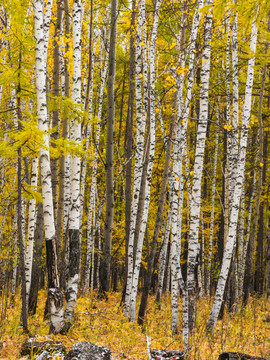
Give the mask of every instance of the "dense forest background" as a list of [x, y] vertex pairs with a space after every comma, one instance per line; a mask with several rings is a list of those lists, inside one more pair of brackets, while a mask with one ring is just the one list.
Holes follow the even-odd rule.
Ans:
[[[49, 323], [48, 333], [56, 335], [74, 331], [78, 298], [92, 300], [97, 295], [101, 302], [116, 300], [124, 321], [147, 327], [146, 314], [149, 294], [152, 307], [161, 308], [164, 300], [167, 308], [170, 300], [167, 331], [173, 336], [181, 336], [181, 346], [187, 354], [194, 344], [196, 331], [203, 310], [205, 324], [201, 333], [213, 336], [218, 320], [230, 313], [237, 317], [258, 298], [265, 314], [270, 294], [269, 166], [270, 92], [269, 73], [270, 5], [268, 1], [186, 0], [141, 0], [135, 1], [53, 0], [0, 0], [0, 250], [0, 268], [1, 322], [3, 327], [9, 315], [9, 308], [21, 300], [19, 321], [26, 334], [37, 310], [42, 305]], [[260, 355], [269, 356], [267, 337]], [[206, 298], [208, 310], [204, 312], [201, 300]]]

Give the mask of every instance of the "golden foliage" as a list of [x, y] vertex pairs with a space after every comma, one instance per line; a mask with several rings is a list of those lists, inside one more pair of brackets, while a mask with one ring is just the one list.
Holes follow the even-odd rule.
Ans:
[[[80, 341], [89, 341], [95, 344], [108, 347], [111, 351], [114, 359], [121, 359], [126, 358], [132, 360], [147, 359], [146, 335], [151, 337], [151, 349], [182, 349], [182, 335], [180, 322], [178, 334], [173, 336], [170, 330], [170, 297], [167, 293], [163, 297], [160, 311], [155, 304], [154, 297], [150, 297], [145, 325], [141, 327], [136, 324], [129, 323], [123, 315], [120, 305], [121, 293], [109, 294], [108, 301], [99, 299], [96, 292], [89, 293], [79, 298], [77, 308], [75, 323], [67, 335], [48, 335], [48, 322], [43, 320], [43, 314], [46, 296], [45, 292], [41, 291], [39, 297], [39, 305], [36, 315], [29, 318], [29, 327], [31, 335], [35, 336], [37, 341], [53, 340], [62, 341], [68, 351], [74, 343]], [[224, 319], [218, 322], [215, 334], [209, 337], [205, 335], [206, 322], [211, 309], [211, 301], [206, 298], [199, 300], [198, 309], [197, 326], [194, 331], [192, 341], [192, 348], [190, 352], [189, 359], [213, 360], [218, 358], [219, 354], [225, 351], [241, 352], [266, 358], [270, 356], [270, 323], [266, 321], [269, 314], [270, 300], [265, 298], [252, 299], [246, 309], [233, 313], [225, 313]], [[19, 359], [22, 343], [28, 336], [24, 335], [20, 326], [20, 298], [17, 294], [15, 301], [15, 306], [8, 309], [6, 320], [0, 325], [0, 336], [4, 347], [0, 353], [0, 359]], [[179, 301], [180, 310], [183, 304]]]

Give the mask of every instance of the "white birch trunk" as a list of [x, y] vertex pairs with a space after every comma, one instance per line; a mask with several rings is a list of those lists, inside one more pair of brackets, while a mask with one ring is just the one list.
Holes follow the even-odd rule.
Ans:
[[[25, 267], [26, 289], [26, 305], [28, 309], [30, 288], [31, 284], [32, 266], [33, 258], [34, 235], [36, 223], [36, 199], [32, 198], [29, 202], [28, 228], [26, 248], [25, 257]], [[34, 191], [37, 187], [38, 183], [38, 175], [39, 159], [35, 157], [32, 161], [31, 180], [31, 186]]]
[[143, 167], [144, 137], [146, 121], [145, 117], [145, 113], [143, 109], [142, 90], [142, 83], [141, 79], [142, 69], [141, 59], [142, 55], [142, 29], [145, 22], [145, 0], [139, 0], [139, 12], [137, 26], [135, 64], [136, 62], [135, 71], [135, 82], [136, 104], [136, 146], [134, 170], [133, 194], [132, 199], [130, 223], [130, 231], [128, 249], [128, 259], [127, 282], [125, 298], [124, 315], [129, 316], [130, 301], [133, 278], [134, 258], [133, 260], [134, 243], [135, 231], [137, 214], [138, 210], [139, 196]]
[[[40, 169], [42, 190], [43, 204], [44, 228], [47, 252], [48, 275], [49, 297], [50, 327], [50, 332], [57, 333], [61, 331], [63, 327], [63, 309], [62, 294], [59, 288], [59, 282], [57, 266], [55, 236], [55, 228], [53, 208], [53, 203], [51, 179], [48, 124], [48, 118], [46, 96], [46, 50], [48, 46], [46, 42], [47, 33], [48, 15], [45, 23], [44, 15], [43, 0], [33, 0], [34, 9], [35, 29], [35, 57], [36, 79], [37, 105], [38, 125], [40, 130], [43, 131], [43, 145], [40, 149]], [[47, 4], [47, 13], [50, 9]]]
[[[237, 164], [238, 155], [239, 151], [239, 95], [239, 78], [238, 46], [237, 38], [238, 26], [238, 16], [236, 13], [234, 20], [232, 24], [232, 33], [231, 37], [232, 41], [232, 112], [233, 110], [232, 117], [232, 131], [231, 161], [232, 164]], [[235, 184], [236, 178], [236, 166], [232, 166], [231, 172], [232, 176], [232, 190]]]
[[149, 159], [147, 171], [145, 191], [144, 206], [143, 215], [139, 232], [133, 277], [130, 301], [130, 307], [129, 318], [131, 322], [135, 321], [136, 302], [138, 286], [139, 273], [141, 261], [141, 257], [144, 237], [147, 223], [150, 199], [150, 192], [155, 152], [155, 83], [155, 68], [156, 46], [157, 29], [158, 25], [159, 15], [161, 0], [156, 1], [154, 16], [152, 32], [151, 37], [150, 47], [149, 66], [149, 77], [150, 97], [149, 101], [150, 105], [150, 137], [149, 141], [150, 145], [149, 155]]
[[253, 83], [254, 73], [255, 56], [257, 39], [257, 28], [254, 20], [252, 24], [250, 46], [250, 50], [254, 55], [249, 59], [248, 63], [247, 78], [246, 82], [245, 99], [242, 116], [242, 121], [239, 156], [237, 174], [230, 217], [230, 223], [227, 241], [224, 253], [220, 275], [218, 281], [214, 302], [207, 325], [208, 331], [214, 331], [221, 306], [222, 302], [226, 283], [228, 276], [232, 255], [235, 243], [238, 219], [240, 198], [242, 193], [244, 176], [246, 152], [248, 132], [248, 127], [250, 119], [251, 103]]
[[[212, 25], [212, 13], [208, 12], [205, 16], [204, 27], [205, 31], [204, 36], [204, 49], [202, 54], [201, 77], [200, 106], [200, 117], [198, 121], [194, 166], [194, 170], [190, 208], [190, 225], [188, 247], [187, 274], [188, 312], [188, 318], [189, 330], [193, 329], [195, 325], [196, 317], [195, 280], [195, 274], [198, 260], [199, 250], [199, 244], [198, 240], [200, 216], [201, 196], [201, 184], [203, 169], [205, 143], [208, 120], [208, 105], [209, 87], [210, 67], [211, 47]], [[184, 344], [184, 349], [188, 350], [188, 344]], [[212, 1], [210, 0], [206, 5], [212, 5]]]
[[[185, 57], [183, 54], [179, 54], [180, 62], [180, 66], [184, 66], [185, 59], [189, 54], [189, 69], [187, 81], [186, 95], [185, 104], [182, 103], [182, 95], [184, 78], [182, 74], [177, 82], [177, 112], [178, 122], [176, 126], [176, 131], [174, 149], [173, 176], [174, 179], [172, 203], [173, 201], [172, 218], [171, 243], [171, 260], [172, 294], [171, 298], [172, 308], [171, 331], [176, 332], [178, 321], [178, 306], [177, 304], [178, 284], [183, 282], [182, 279], [181, 269], [179, 263], [179, 255], [181, 236], [181, 220], [183, 196], [183, 177], [182, 170], [183, 156], [186, 145], [186, 140], [187, 120], [189, 113], [189, 109], [193, 85], [193, 81], [195, 53], [194, 53], [201, 12], [199, 11], [203, 5], [203, 0], [200, 0], [196, 8], [193, 20], [188, 49]], [[184, 313], [183, 318], [183, 340], [184, 344], [188, 344], [188, 332], [186, 331], [188, 322], [188, 313], [183, 309]], [[182, 288], [185, 297], [187, 294], [185, 285], [183, 283]], [[187, 299], [185, 299], [185, 306], [187, 303]], [[188, 345], [184, 345], [184, 347], [188, 347]]]
[[[91, 66], [90, 73], [91, 71], [91, 81], [89, 85], [89, 100], [85, 98], [85, 108], [88, 101], [88, 121], [86, 129], [86, 135], [85, 133], [86, 138], [85, 151], [87, 155], [89, 151], [89, 146], [91, 135], [91, 127], [93, 108], [93, 83], [94, 85], [93, 79], [95, 67], [95, 58], [97, 39], [96, 33], [93, 29], [89, 29], [89, 32], [92, 31], [94, 32], [93, 49], [90, 49], [92, 58], [90, 66]], [[82, 161], [81, 177], [80, 204], [80, 245], [82, 238], [82, 226], [84, 197], [86, 185], [86, 177], [87, 163], [86, 159]], [[95, 17], [95, 23], [98, 19], [98, 11]], [[90, 198], [92, 194], [90, 190]], [[86, 83], [86, 77], [85, 80]], [[90, 203], [91, 205], [91, 200]]]
[[102, 67], [101, 76], [100, 93], [99, 98], [97, 120], [96, 132], [95, 143], [94, 148], [95, 148], [93, 165], [92, 168], [92, 179], [90, 191], [89, 210], [88, 214], [87, 233], [87, 244], [86, 265], [84, 279], [84, 287], [85, 291], [89, 286], [90, 274], [90, 261], [92, 250], [94, 243], [94, 236], [93, 229], [95, 222], [94, 218], [95, 208], [95, 198], [97, 190], [97, 171], [99, 151], [100, 126], [101, 119], [104, 94], [105, 85], [107, 73], [108, 65], [108, 52], [105, 56], [104, 63]]
[[[79, 276], [80, 252], [79, 240], [80, 222], [80, 174], [81, 160], [78, 155], [73, 155], [71, 158], [71, 173], [70, 177], [71, 181], [70, 191], [71, 199], [71, 204], [69, 220], [69, 257], [68, 268], [67, 291], [67, 302], [65, 312], [65, 318], [68, 320], [66, 326], [68, 331], [74, 316], [74, 312], [76, 307]], [[81, 6], [81, 0], [74, 0], [73, 7], [73, 75], [71, 99], [76, 107], [81, 101], [81, 19], [82, 15]], [[79, 144], [81, 140], [81, 126], [79, 116], [77, 113], [71, 123], [70, 139]]]

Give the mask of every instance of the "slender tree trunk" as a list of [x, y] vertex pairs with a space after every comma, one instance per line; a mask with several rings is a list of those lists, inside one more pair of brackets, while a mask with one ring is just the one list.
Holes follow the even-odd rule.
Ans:
[[[194, 170], [192, 190], [190, 209], [190, 224], [188, 248], [187, 277], [188, 307], [188, 317], [189, 328], [190, 332], [194, 328], [196, 319], [196, 290], [195, 277], [199, 251], [198, 235], [199, 235], [200, 208], [201, 204], [201, 182], [203, 171], [203, 165], [206, 135], [208, 120], [208, 106], [210, 67], [211, 46], [212, 28], [212, 13], [208, 13], [205, 15], [204, 26], [205, 31], [204, 36], [204, 48], [202, 56], [201, 82], [200, 103], [200, 114], [198, 124], [194, 165]], [[208, 0], [207, 5], [212, 5], [212, 1]]]
[[[145, 4], [144, 0], [140, 0], [138, 5], [139, 7], [136, 36], [136, 41], [135, 72], [135, 83], [136, 105], [136, 147], [135, 154], [134, 173], [133, 190], [131, 211], [129, 236], [128, 251], [127, 285], [126, 287], [124, 311], [125, 316], [129, 316], [130, 300], [133, 279], [134, 259], [134, 245], [137, 214], [138, 212], [139, 196], [143, 171], [143, 159], [144, 139], [145, 127], [146, 123], [145, 118], [145, 111], [142, 98], [142, 83], [140, 79], [140, 76], [142, 72], [142, 65], [141, 63], [143, 55], [142, 48], [142, 30], [145, 19]], [[147, 65], [148, 64], [144, 64], [144, 70]], [[145, 92], [144, 96], [146, 96]]]
[[159, 18], [159, 12], [160, 8], [161, 0], [157, 0], [155, 6], [155, 10], [154, 14], [153, 25], [150, 43], [149, 66], [149, 90], [150, 94], [149, 103], [150, 125], [149, 148], [149, 160], [147, 170], [145, 190], [145, 197], [144, 201], [142, 222], [141, 222], [137, 246], [136, 251], [135, 262], [132, 286], [130, 302], [130, 314], [129, 312], [130, 321], [135, 321], [136, 300], [138, 287], [139, 269], [140, 269], [142, 248], [147, 223], [149, 206], [150, 198], [150, 192], [152, 176], [152, 171], [154, 162], [155, 148], [155, 77], [155, 68], [156, 46], [157, 29]]
[[34, 235], [34, 253], [32, 269], [31, 282], [30, 292], [29, 299], [29, 312], [33, 315], [36, 313], [38, 294], [40, 282], [42, 262], [41, 259], [42, 255], [43, 241], [43, 237], [44, 233], [43, 228], [43, 207], [42, 203], [38, 203], [37, 207], [36, 224]]
[[[264, 290], [264, 277], [265, 273], [264, 268], [264, 256], [265, 242], [264, 221], [265, 205], [265, 201], [262, 200], [260, 205], [259, 214], [259, 225], [257, 239], [256, 260], [255, 283], [255, 289], [258, 293], [262, 295]], [[260, 167], [263, 163], [263, 170], [262, 179], [263, 189], [266, 180], [267, 166], [267, 156], [268, 138], [267, 133], [264, 134], [263, 157], [261, 162], [260, 160]]]
[[63, 327], [63, 296], [59, 286], [57, 263], [55, 231], [53, 208], [53, 202], [51, 180], [50, 158], [49, 149], [48, 118], [46, 96], [46, 63], [48, 43], [46, 41], [48, 35], [45, 29], [48, 28], [48, 19], [49, 8], [47, 8], [45, 19], [44, 17], [43, 0], [35, 0], [33, 3], [34, 8], [35, 28], [35, 55], [36, 77], [37, 105], [38, 124], [39, 128], [43, 133], [44, 146], [40, 147], [40, 166], [43, 206], [44, 225], [45, 233], [47, 257], [48, 284], [49, 292], [50, 331], [50, 333], [57, 333], [61, 331]]
[[263, 138], [262, 110], [263, 104], [263, 96], [266, 77], [267, 66], [265, 65], [263, 70], [263, 74], [261, 84], [258, 116], [259, 120], [259, 171], [257, 184], [257, 194], [255, 207], [254, 212], [254, 216], [251, 236], [248, 244], [246, 261], [245, 266], [245, 273], [243, 289], [244, 290], [243, 299], [243, 303], [245, 307], [248, 301], [249, 295], [252, 290], [252, 277], [253, 259], [255, 247], [255, 241], [257, 233], [257, 229], [259, 214], [261, 198], [263, 181], [263, 144], [264, 143]]
[[172, 206], [172, 202], [170, 201], [172, 194], [172, 184], [171, 186], [172, 181], [173, 180], [169, 179], [169, 209], [167, 221], [164, 231], [163, 241], [162, 241], [160, 254], [159, 261], [158, 282], [156, 300], [155, 300], [159, 307], [160, 307], [161, 298], [164, 280], [166, 264], [168, 249], [168, 245], [170, 233], [171, 226]]
[[[79, 155], [73, 155], [71, 159], [71, 173], [70, 177], [71, 181], [70, 191], [71, 197], [71, 204], [68, 228], [68, 258], [67, 283], [65, 317], [66, 321], [64, 330], [67, 332], [72, 324], [74, 318], [74, 314], [76, 306], [79, 278], [80, 256], [80, 243], [79, 239], [80, 225], [80, 180], [81, 160]], [[74, 107], [81, 103], [81, 19], [82, 15], [81, 0], [75, 0], [73, 4], [73, 75], [71, 100], [74, 102]], [[70, 138], [77, 144], [79, 144], [81, 140], [81, 127], [80, 120], [76, 114], [71, 123]]]
[[[62, 0], [57, 0], [56, 19], [55, 27], [54, 32], [53, 55], [53, 85], [52, 94], [54, 98], [55, 103], [57, 104], [60, 94], [60, 63], [59, 44], [59, 40], [61, 28], [62, 16]], [[57, 224], [57, 198], [58, 176], [58, 159], [51, 159], [52, 185], [53, 199], [54, 211], [54, 215]], [[59, 137], [59, 119], [60, 113], [59, 109], [52, 110], [52, 130], [51, 139], [56, 141]], [[57, 237], [57, 253], [59, 259], [59, 253], [61, 246], [61, 237]], [[54, 142], [51, 146], [55, 147]]]
[[[238, 169], [233, 198], [233, 202], [230, 217], [230, 225], [220, 274], [218, 281], [214, 302], [207, 324], [207, 331], [214, 331], [223, 299], [225, 287], [227, 280], [233, 251], [236, 237], [240, 199], [243, 188], [243, 184], [245, 164], [248, 130], [249, 120], [250, 120], [251, 102], [253, 83], [254, 71], [255, 57], [249, 58], [246, 85], [245, 101], [242, 116], [242, 123], [240, 143], [240, 148], [238, 164]], [[250, 47], [250, 49], [254, 54], [256, 50], [257, 34], [257, 28], [254, 20], [252, 25]]]
[[[68, 238], [67, 233], [68, 221], [70, 206], [70, 160], [71, 156], [67, 155], [60, 158], [59, 171], [59, 198], [58, 203], [57, 224], [56, 231], [57, 237], [60, 236], [62, 241], [61, 252], [61, 259], [60, 268], [61, 272], [60, 283], [62, 289], [66, 289], [66, 266], [67, 238]], [[69, 5], [68, 0], [64, 0], [64, 19], [65, 21], [64, 34], [65, 39], [66, 37], [65, 50], [66, 55], [70, 50], [70, 45], [69, 41], [70, 37], [70, 22]], [[65, 57], [64, 62], [64, 96], [69, 99], [70, 96], [70, 76], [68, 60]], [[67, 117], [63, 118], [62, 131], [62, 135], [63, 139], [69, 139], [69, 122]]]
[[106, 143], [106, 207], [105, 228], [103, 248], [103, 252], [100, 277], [102, 292], [109, 292], [110, 282], [111, 254], [113, 223], [114, 202], [113, 185], [113, 173], [114, 129], [115, 113], [114, 90], [116, 59], [116, 45], [117, 23], [117, 0], [111, 0], [111, 20], [110, 27], [111, 31], [110, 36], [109, 61], [108, 86], [107, 90], [108, 104], [107, 136]]
[[[26, 302], [28, 308], [29, 300], [29, 296], [31, 283], [33, 256], [34, 236], [36, 224], [36, 201], [34, 197], [29, 202], [28, 228], [27, 245], [25, 255], [25, 265], [26, 287]], [[32, 161], [31, 180], [31, 185], [34, 190], [37, 186], [38, 182], [38, 177], [39, 159], [35, 157]]]
[[166, 142], [165, 159], [164, 168], [161, 187], [157, 214], [152, 242], [150, 255], [148, 259], [146, 279], [145, 280], [144, 285], [138, 317], [138, 323], [143, 324], [147, 304], [147, 300], [150, 288], [155, 257], [158, 239], [161, 224], [163, 215], [165, 200], [166, 200], [168, 180], [169, 171], [171, 155], [171, 140], [173, 135], [175, 122], [175, 115], [173, 115], [170, 126], [170, 130], [167, 143]]
[[211, 212], [210, 227], [209, 244], [207, 261], [206, 276], [206, 294], [208, 297], [211, 293], [211, 278], [212, 272], [211, 270], [212, 266], [213, 244], [214, 227], [215, 205], [216, 186], [217, 174], [217, 163], [218, 155], [219, 133], [219, 128], [218, 130], [219, 122], [219, 116], [217, 116], [218, 118], [218, 122], [216, 131], [215, 146], [214, 158], [213, 171], [212, 189], [211, 194]]
[[108, 65], [108, 57], [106, 53], [104, 56], [104, 62], [102, 68], [101, 76], [100, 91], [98, 105], [97, 124], [96, 129], [96, 133], [94, 141], [95, 150], [94, 153], [94, 159], [92, 169], [92, 179], [90, 191], [89, 208], [88, 214], [87, 231], [87, 247], [86, 260], [84, 280], [84, 288], [85, 290], [89, 287], [91, 258], [91, 254], [93, 250], [94, 246], [94, 238], [95, 234], [93, 229], [95, 225], [95, 200], [97, 193], [97, 175], [100, 140], [100, 126], [102, 114], [102, 110], [106, 78]]
[[[130, 31], [130, 52], [129, 75], [129, 91], [128, 108], [128, 112], [126, 124], [125, 143], [125, 159], [127, 160], [131, 157], [132, 153], [133, 139], [133, 121], [135, 89], [135, 46], [134, 31], [133, 29], [135, 25], [135, 11], [136, 1], [132, 0], [131, 30]], [[126, 176], [125, 199], [125, 223], [126, 245], [125, 268], [125, 276], [123, 292], [123, 296], [124, 298], [126, 287], [127, 278], [128, 262], [128, 249], [130, 230], [131, 204], [132, 196], [131, 198], [132, 182], [132, 162], [130, 161], [126, 168]]]
[[[21, 286], [21, 297], [22, 301], [21, 312], [21, 317], [23, 329], [24, 332], [28, 332], [28, 326], [27, 322], [28, 314], [27, 300], [26, 287], [25, 259], [25, 254], [23, 237], [22, 222], [22, 166], [21, 162], [22, 156], [22, 150], [19, 146], [17, 153], [18, 157], [17, 162], [18, 171], [17, 176], [17, 193], [18, 191], [17, 200], [17, 221], [18, 235], [18, 239], [20, 258], [20, 264]], [[17, 109], [18, 125], [17, 130], [19, 133], [22, 129], [22, 127], [21, 120], [22, 122], [21, 105], [21, 97], [20, 99], [21, 91], [20, 79], [21, 63], [21, 48], [20, 50], [19, 66], [18, 73], [19, 75], [17, 91]]]

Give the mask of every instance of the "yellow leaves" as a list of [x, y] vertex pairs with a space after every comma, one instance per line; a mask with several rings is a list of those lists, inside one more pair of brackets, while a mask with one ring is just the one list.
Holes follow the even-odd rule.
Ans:
[[142, 260], [141, 261], [141, 265], [145, 268], [143, 269], [147, 270], [147, 262]]
[[261, 168], [262, 167], [265, 165], [262, 163], [259, 164]]
[[22, 185], [23, 187], [23, 196], [25, 197], [29, 200], [33, 198], [38, 202], [42, 202], [42, 196], [40, 192], [38, 191], [40, 187], [33, 187], [25, 182], [24, 181]]
[[228, 131], [232, 129], [232, 125], [230, 124], [225, 124], [223, 127], [224, 129]]
[[189, 70], [185, 68], [186, 67], [180, 66], [178, 68], [177, 66], [176, 73], [179, 75], [184, 73]]
[[39, 154], [39, 150], [43, 143], [43, 132], [38, 129], [36, 122], [33, 118], [30, 122], [23, 121], [21, 122], [22, 126], [22, 130], [18, 132], [14, 132], [12, 140], [8, 142], [2, 142], [0, 146], [0, 155], [3, 157], [12, 158], [17, 156], [17, 150], [22, 147], [23, 156], [36, 156]]
[[251, 114], [250, 122], [249, 123], [250, 127], [254, 126], [253, 125], [258, 123], [258, 119], [257, 116], [256, 116], [253, 114]]
[[175, 79], [172, 75], [168, 75], [165, 79], [166, 82], [172, 84], [176, 84], [176, 80]]
[[[108, 300], [99, 299], [96, 291], [92, 291], [78, 298], [76, 313], [76, 320], [67, 336], [59, 335], [48, 335], [48, 322], [43, 320], [44, 309], [47, 293], [43, 289], [39, 294], [36, 316], [29, 317], [29, 328], [31, 333], [35, 334], [35, 340], [39, 342], [47, 340], [57, 341], [61, 339], [68, 352], [76, 341], [89, 341], [97, 345], [107, 346], [112, 351], [112, 355], [117, 359], [124, 358], [142, 360], [147, 358], [146, 334], [151, 337], [151, 348], [164, 349], [182, 349], [182, 335], [181, 331], [173, 336], [170, 331], [171, 310], [169, 294], [164, 293], [159, 309], [155, 304], [155, 296], [149, 296], [148, 300], [149, 304], [143, 329], [136, 324], [132, 324], [122, 315], [122, 309], [119, 305], [121, 300], [121, 292], [108, 293]], [[238, 351], [240, 347], [243, 352], [252, 354], [254, 350], [254, 344], [249, 341], [241, 341], [242, 337], [249, 338], [254, 331], [256, 325], [256, 333], [257, 345], [263, 355], [268, 353], [269, 345], [269, 323], [263, 320], [268, 316], [269, 301], [264, 298], [250, 302], [244, 311], [231, 314], [229, 324], [226, 312], [224, 321], [218, 322], [215, 334], [211, 338], [203, 334], [212, 304], [209, 298], [198, 299], [197, 324], [193, 336], [193, 345], [200, 349], [201, 359], [217, 359], [220, 353], [220, 338], [226, 335], [226, 340], [230, 346], [231, 351]], [[0, 353], [0, 359], [19, 359], [21, 346], [24, 339], [28, 338], [28, 334], [23, 334], [19, 327], [20, 321], [20, 293], [15, 295], [15, 306], [7, 308], [7, 318], [3, 320], [2, 326], [5, 330], [2, 334], [3, 348]], [[182, 298], [179, 296], [179, 305], [182, 309]], [[253, 316], [255, 306], [257, 313], [255, 321]], [[242, 325], [241, 330], [239, 326], [240, 321]], [[242, 331], [243, 335], [238, 334]]]

